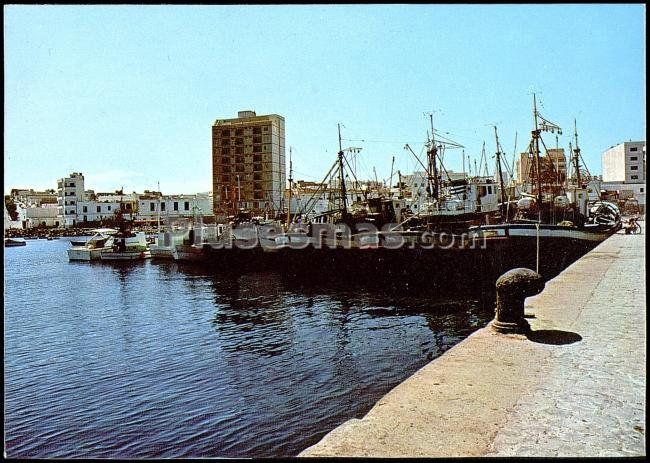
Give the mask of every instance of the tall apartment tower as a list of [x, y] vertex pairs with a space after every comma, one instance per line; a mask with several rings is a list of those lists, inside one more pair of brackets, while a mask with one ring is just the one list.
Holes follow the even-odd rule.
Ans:
[[82, 173], [73, 172], [68, 177], [57, 180], [57, 191], [58, 211], [57, 216], [60, 217], [60, 222], [64, 228], [70, 227], [76, 225], [77, 213], [77, 207], [79, 202], [84, 201], [84, 177]]
[[253, 111], [240, 111], [237, 118], [216, 120], [212, 127], [213, 206], [216, 218], [228, 216], [240, 209], [251, 210], [254, 214], [275, 213], [284, 209], [283, 196], [285, 185], [285, 122], [283, 117], [275, 114], [259, 116]]
[[645, 141], [633, 141], [618, 144], [605, 151], [602, 156], [603, 182], [609, 182], [640, 183], [645, 183]]

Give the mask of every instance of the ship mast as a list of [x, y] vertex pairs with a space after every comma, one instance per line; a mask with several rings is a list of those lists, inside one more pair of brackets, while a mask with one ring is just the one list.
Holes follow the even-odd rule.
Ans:
[[[536, 94], [533, 92], [533, 113], [535, 124], [535, 129], [532, 133], [533, 139], [531, 143], [531, 147], [534, 151], [537, 181], [537, 198], [539, 213], [539, 219], [541, 222], [542, 194], [542, 173], [540, 167], [540, 159], [539, 144], [541, 131], [545, 131], [553, 133], [557, 132], [560, 136], [562, 133], [562, 129], [556, 124], [542, 117], [537, 110], [536, 101]], [[538, 127], [538, 117], [541, 123]]]
[[437, 154], [437, 148], [435, 143], [435, 139], [432, 114], [430, 112], [431, 137], [430, 146], [427, 152], [428, 158], [428, 169], [427, 169], [429, 189], [429, 196], [437, 200], [439, 195], [438, 175], [436, 158]]
[[542, 194], [541, 177], [539, 146], [540, 129], [538, 129], [538, 122], [537, 120], [538, 114], [536, 106], [536, 96], [533, 92], [533, 99], [534, 105], [533, 112], [535, 129], [532, 131], [534, 150], [536, 170], [537, 184], [537, 202], [539, 214], [539, 220], [541, 221]]
[[289, 167], [289, 179], [288, 177], [289, 185], [289, 194], [288, 198], [287, 217], [287, 228], [288, 230], [291, 220], [291, 212], [292, 186], [292, 149], [290, 146]]
[[160, 190], [159, 181], [158, 182], [158, 206], [157, 221], [158, 231], [160, 234], [160, 218], [161, 200], [161, 194]]
[[[496, 161], [500, 184], [501, 194], [501, 202], [500, 206], [502, 217], [503, 217], [504, 208], [503, 204], [506, 193], [501, 166], [501, 152], [499, 148], [499, 143], [496, 124], [494, 127], [496, 144]], [[507, 223], [507, 216], [506, 221]]]
[[578, 145], [578, 139], [576, 119], [574, 117], [574, 125], [575, 147], [573, 150], [573, 158], [574, 166], [576, 174], [577, 186], [579, 189], [582, 186], [581, 179], [579, 162], [580, 154], [580, 149]]
[[344, 177], [344, 173], [343, 160], [344, 153], [342, 147], [342, 143], [340, 125], [338, 124], [339, 151], [338, 154], [339, 174], [341, 197], [341, 205], [342, 217], [345, 222], [347, 215], [347, 195]]

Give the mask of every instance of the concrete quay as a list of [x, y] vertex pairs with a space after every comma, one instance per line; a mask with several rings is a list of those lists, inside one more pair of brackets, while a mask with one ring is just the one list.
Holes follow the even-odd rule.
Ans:
[[526, 299], [525, 312], [532, 331], [526, 335], [498, 333], [490, 326], [477, 331], [389, 392], [361, 419], [352, 419], [333, 430], [319, 442], [300, 453], [299, 457], [465, 457], [472, 456], [591, 457], [645, 457], [646, 331], [645, 271], [645, 233], [638, 235], [615, 234], [550, 281], [539, 295]]

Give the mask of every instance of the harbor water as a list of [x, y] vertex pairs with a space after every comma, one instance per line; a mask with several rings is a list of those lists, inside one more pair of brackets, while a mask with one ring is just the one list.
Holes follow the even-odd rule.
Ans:
[[482, 301], [466, 290], [444, 295], [408, 289], [393, 293], [349, 284], [315, 284], [272, 272], [237, 275], [174, 262], [104, 263], [67, 262], [68, 239], [29, 240], [26, 247], [4, 249], [5, 353], [5, 456], [12, 458], [85, 458], [262, 457], [294, 456], [346, 420], [364, 415], [378, 399], [409, 376], [492, 319], [494, 298], [488, 297]]

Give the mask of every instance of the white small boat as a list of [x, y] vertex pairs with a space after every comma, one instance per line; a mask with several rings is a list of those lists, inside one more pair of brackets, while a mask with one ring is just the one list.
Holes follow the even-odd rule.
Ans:
[[112, 237], [112, 246], [108, 249], [102, 250], [100, 254], [102, 261], [129, 260], [137, 260], [150, 258], [151, 254], [146, 239], [146, 235], [144, 232], [130, 233], [118, 233]]
[[100, 260], [103, 251], [112, 249], [113, 241], [112, 235], [116, 234], [118, 230], [107, 228], [93, 230], [93, 235], [81, 245], [72, 242], [71, 239], [71, 247], [67, 250], [69, 259], [71, 261], [83, 261]]
[[24, 246], [27, 244], [25, 240], [21, 238], [5, 238], [4, 241], [4, 246], [7, 247], [15, 247]]

